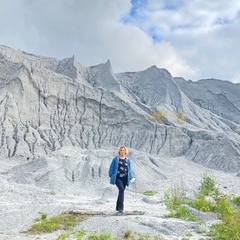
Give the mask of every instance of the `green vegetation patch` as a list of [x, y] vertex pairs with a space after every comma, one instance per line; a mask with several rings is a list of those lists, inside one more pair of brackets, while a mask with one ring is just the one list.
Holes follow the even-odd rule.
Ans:
[[233, 199], [233, 203], [239, 207], [240, 207], [240, 196], [235, 196]]
[[185, 204], [187, 201], [186, 195], [186, 191], [184, 186], [182, 182], [181, 185], [176, 185], [165, 191], [164, 197], [166, 205], [170, 210], [176, 210], [181, 204]]
[[152, 191], [146, 191], [142, 193], [144, 194], [142, 195], [149, 196], [154, 196], [156, 194]]
[[210, 232], [211, 239], [218, 240], [239, 240], [240, 238], [240, 211], [238, 211], [234, 213], [233, 212], [232, 216], [226, 217], [226, 216], [222, 219], [222, 223], [216, 224], [213, 225]]
[[205, 174], [201, 183], [201, 185], [198, 191], [195, 195], [195, 200], [190, 200], [186, 199], [183, 187], [176, 187], [169, 190], [165, 192], [165, 202], [167, 207], [171, 212], [165, 216], [168, 217], [174, 217], [187, 220], [193, 221], [197, 220], [196, 216], [190, 215], [187, 209], [182, 206], [182, 204], [186, 204], [198, 210], [205, 212], [211, 212], [218, 213], [221, 223], [213, 224], [209, 233], [207, 234], [214, 240], [240, 240], [240, 196], [229, 196], [221, 195], [216, 187], [215, 180], [209, 176]]
[[99, 234], [93, 233], [88, 236], [88, 240], [118, 240], [115, 238], [113, 238], [111, 234], [106, 232], [102, 233]]
[[207, 196], [212, 197], [215, 199], [219, 196], [219, 191], [216, 187], [216, 184], [214, 179], [208, 175], [206, 174], [204, 174], [203, 179], [201, 182], [201, 187], [200, 185], [199, 191], [197, 195], [197, 198], [203, 198]]
[[43, 213], [40, 219], [36, 219], [36, 223], [35, 223], [27, 230], [23, 232], [26, 233], [31, 234], [35, 234], [50, 233], [59, 230], [68, 230], [74, 227], [80, 222], [86, 219], [87, 217], [88, 216], [81, 215], [67, 214], [63, 213], [57, 216], [52, 217], [48, 219], [46, 213]]

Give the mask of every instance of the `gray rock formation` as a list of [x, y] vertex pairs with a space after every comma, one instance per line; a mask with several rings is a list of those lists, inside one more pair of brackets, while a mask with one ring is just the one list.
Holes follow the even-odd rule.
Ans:
[[200, 80], [196, 82], [188, 81], [183, 80], [185, 79], [179, 78], [175, 78], [175, 81], [184, 93], [196, 104], [202, 108], [204, 108], [212, 112], [225, 119], [227, 119], [239, 124], [240, 122], [239, 113], [240, 115], [240, 97], [239, 93], [240, 89], [240, 84], [234, 84], [228, 81], [223, 81], [214, 79], [210, 79]]
[[[167, 156], [186, 156], [189, 160], [206, 165], [211, 168], [238, 173], [240, 169], [240, 129], [239, 125], [240, 113], [239, 97], [240, 85], [218, 80], [203, 80], [195, 83], [173, 78], [167, 70], [153, 66], [143, 71], [117, 74], [112, 73], [110, 61], [100, 65], [86, 68], [75, 61], [74, 56], [60, 61], [50, 58], [30, 54], [1, 46], [0, 73], [0, 106], [1, 110], [0, 123], [0, 133], [1, 137], [0, 148], [2, 158], [13, 158], [32, 159], [40, 156], [44, 156], [65, 146], [77, 146], [83, 149], [94, 149], [115, 147], [122, 145], [152, 154], [161, 154]], [[157, 112], [164, 114], [164, 121], [156, 121], [152, 116]]]
[[[79, 229], [83, 227], [89, 231], [102, 230], [109, 230], [117, 236], [128, 227], [135, 232], [160, 235], [167, 239], [181, 239], [192, 234], [197, 240], [204, 236], [198, 230], [198, 224], [162, 217], [167, 211], [163, 200], [164, 190], [174, 185], [184, 183], [188, 195], [193, 196], [199, 186], [204, 174], [210, 171], [216, 178], [220, 191], [227, 194], [239, 193], [240, 159], [240, 94], [239, 84], [210, 79], [193, 82], [178, 78], [173, 78], [166, 69], [160, 69], [154, 66], [140, 72], [113, 73], [110, 62], [86, 68], [77, 62], [74, 57], [59, 60], [27, 53], [0, 45], [0, 190], [1, 194], [0, 209], [0, 239], [36, 239], [35, 236], [25, 236], [19, 232], [27, 229], [42, 212], [47, 212], [51, 216], [66, 210], [78, 209], [107, 210], [115, 208], [116, 187], [110, 186], [108, 176], [108, 167], [119, 146], [126, 145], [130, 150], [129, 157], [132, 161], [134, 174], [136, 181], [127, 189], [126, 204], [127, 209], [147, 211], [143, 217], [136, 218], [122, 217], [108, 218], [94, 217], [80, 224]], [[216, 219], [204, 217], [207, 223], [203, 224], [204, 233]], [[142, 192], [152, 189], [156, 194], [153, 198], [143, 197]], [[57, 239], [57, 233], [36, 237], [39, 239]]]

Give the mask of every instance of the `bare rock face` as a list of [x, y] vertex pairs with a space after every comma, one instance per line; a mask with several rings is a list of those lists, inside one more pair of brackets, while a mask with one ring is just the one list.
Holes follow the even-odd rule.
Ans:
[[[112, 72], [110, 61], [100, 65], [86, 68], [75, 61], [74, 56], [60, 61], [50, 58], [33, 55], [24, 52], [14, 50], [4, 46], [0, 46], [0, 148], [1, 159], [14, 158], [26, 160], [47, 156], [53, 152], [64, 147], [78, 147], [82, 149], [110, 149], [122, 145], [151, 154], [174, 157], [179, 156], [184, 156], [193, 161], [215, 169], [236, 173], [240, 171], [240, 132], [239, 121], [240, 117], [239, 102], [239, 85], [217, 80], [208, 81], [208, 86], [201, 88], [201, 96], [198, 87], [195, 91], [191, 83], [174, 79], [168, 71], [153, 66], [144, 71], [118, 74]], [[153, 118], [154, 113], [158, 111], [164, 113], [165, 121]], [[228, 89], [227, 93], [219, 92], [219, 85]], [[209, 96], [211, 90], [211, 97], [203, 99], [204, 96]], [[230, 97], [232, 89], [235, 97]], [[224, 113], [220, 113], [222, 108]]]
[[[142, 219], [138, 217], [138, 223], [127, 218], [122, 219], [94, 217], [81, 223], [79, 227], [92, 231], [106, 229], [117, 234], [127, 227], [136, 232], [164, 235], [164, 239], [175, 239], [191, 232], [198, 238], [204, 237], [199, 235], [199, 224], [163, 218], [167, 210], [163, 202], [165, 190], [183, 183], [188, 195], [193, 196], [200, 184], [204, 173], [210, 170], [215, 177], [220, 191], [224, 194], [239, 193], [240, 183], [240, 128], [239, 124], [240, 114], [240, 95], [239, 84], [216, 80], [202, 80], [195, 83], [175, 78], [165, 69], [159, 69], [155, 65], [141, 72], [113, 73], [110, 61], [99, 65], [86, 68], [77, 62], [74, 56], [61, 60], [30, 54], [0, 45], [0, 176], [1, 184], [0, 239], [30, 239], [20, 232], [29, 228], [40, 213], [47, 212], [51, 217], [64, 211], [84, 209], [91, 211], [115, 210], [117, 188], [109, 184], [108, 171], [109, 165], [119, 146], [126, 145], [130, 150], [128, 156], [131, 160], [136, 181], [126, 189], [126, 209], [146, 212]], [[207, 230], [216, 219], [202, 215]], [[153, 190], [157, 194], [152, 198], [143, 197], [142, 192]], [[37, 236], [42, 239], [57, 239], [57, 234]]]
[[184, 93], [196, 104], [202, 108], [207, 109], [212, 112], [225, 119], [227, 119], [239, 124], [240, 122], [239, 113], [240, 115], [240, 97], [239, 93], [240, 89], [240, 84], [234, 84], [230, 82], [226, 81], [222, 81], [214, 79], [209, 79], [201, 80], [197, 82], [188, 81], [188, 82], [183, 79], [179, 78], [175, 78], [175, 81]]

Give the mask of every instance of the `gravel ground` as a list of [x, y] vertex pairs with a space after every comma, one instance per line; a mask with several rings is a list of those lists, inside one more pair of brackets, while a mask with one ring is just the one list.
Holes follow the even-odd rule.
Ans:
[[[168, 212], [163, 200], [164, 196], [164, 190], [170, 188], [174, 183], [180, 184], [183, 179], [187, 193], [191, 193], [194, 188], [196, 190], [203, 175], [206, 169], [199, 165], [194, 164], [182, 159], [171, 159], [166, 168], [165, 173], [168, 179], [150, 185], [146, 185], [141, 188], [138, 184], [138, 180], [131, 186], [126, 189], [125, 196], [125, 210], [135, 210], [144, 211], [145, 215], [132, 215], [110, 216], [100, 215], [94, 216], [90, 216], [84, 221], [79, 223], [73, 231], [74, 232], [83, 230], [89, 233], [102, 233], [107, 232], [121, 240], [126, 232], [130, 232], [136, 236], [148, 235], [153, 236], [157, 236], [161, 239], [170, 240], [188, 238], [192, 240], [196, 240], [202, 238], [206, 239], [205, 232], [209, 230], [210, 225], [218, 220], [215, 215], [200, 215], [204, 218], [204, 223], [197, 223], [179, 220], [180, 219], [165, 218], [164, 215]], [[70, 188], [68, 184], [56, 187], [54, 191], [31, 184], [20, 184], [15, 181], [10, 181], [3, 172], [7, 170], [8, 166], [3, 166], [0, 177], [1, 182], [0, 189], [0, 240], [19, 240], [36, 239], [45, 240], [56, 239], [64, 231], [58, 231], [50, 234], [34, 235], [27, 235], [20, 232], [26, 230], [33, 224], [35, 219], [40, 217], [42, 213], [47, 213], [49, 217], [60, 214], [65, 211], [76, 210], [103, 211], [114, 211], [117, 192], [117, 187], [103, 183], [101, 188], [93, 188], [90, 182], [83, 189], [76, 185]], [[218, 171], [210, 171], [217, 183], [217, 187], [225, 194], [239, 194], [240, 184], [239, 178], [232, 175]], [[153, 190], [156, 195], [147, 197], [143, 194], [144, 189]], [[178, 162], [180, 167], [174, 171], [174, 167]], [[73, 235], [68, 239], [74, 239]]]

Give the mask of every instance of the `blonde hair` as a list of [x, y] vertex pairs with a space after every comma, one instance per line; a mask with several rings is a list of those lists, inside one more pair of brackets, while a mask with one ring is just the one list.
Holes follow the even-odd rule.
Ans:
[[123, 147], [125, 150], [126, 155], [127, 155], [129, 151], [128, 150], [126, 146], [121, 146], [120, 148], [119, 146], [117, 153], [120, 154], [120, 151]]

